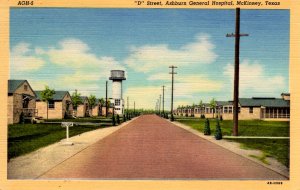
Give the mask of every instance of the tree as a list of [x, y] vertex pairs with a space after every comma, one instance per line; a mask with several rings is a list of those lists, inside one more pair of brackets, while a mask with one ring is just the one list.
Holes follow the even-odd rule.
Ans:
[[[105, 100], [104, 99], [104, 104], [102, 105], [105, 105], [105, 115], [107, 113], [107, 114], [106, 118], [109, 114], [109, 108], [111, 107], [111, 103], [109, 99], [107, 101], [107, 105]], [[106, 108], [106, 106], [107, 106], [107, 107]], [[107, 112], [106, 111], [107, 109]]]
[[194, 117], [194, 113], [196, 105], [193, 103], [191, 109], [191, 117]]
[[211, 133], [209, 120], [207, 118], [205, 121], [204, 131], [204, 135], [210, 135]]
[[114, 114], [112, 117], [112, 125], [115, 126], [116, 124], [116, 120]]
[[48, 120], [48, 115], [49, 101], [53, 99], [53, 95], [55, 94], [55, 90], [53, 89], [51, 89], [47, 86], [45, 86], [45, 88], [41, 93], [41, 95], [42, 101], [46, 102], [47, 106], [47, 118]]
[[214, 114], [217, 104], [215, 98], [211, 99], [210, 103], [210, 107], [213, 111], [213, 117], [214, 119]]
[[76, 89], [74, 93], [73, 92], [71, 96], [73, 107], [76, 111], [78, 106], [78, 105], [83, 103], [81, 97], [80, 98], [80, 93], [76, 92], [78, 91]]
[[216, 123], [215, 138], [217, 140], [221, 140], [222, 138], [222, 133], [219, 121], [218, 119]]
[[92, 112], [92, 110], [95, 105], [96, 107], [96, 99], [95, 95], [91, 95], [88, 97], [88, 101], [91, 114]]
[[203, 101], [201, 99], [199, 103], [200, 111], [201, 116], [203, 114], [202, 109], [203, 105]]
[[119, 115], [117, 114], [116, 118], [117, 124], [120, 124], [121, 123]]
[[105, 104], [105, 102], [104, 98], [100, 98], [99, 101], [101, 114], [99, 115], [102, 115], [102, 109]]

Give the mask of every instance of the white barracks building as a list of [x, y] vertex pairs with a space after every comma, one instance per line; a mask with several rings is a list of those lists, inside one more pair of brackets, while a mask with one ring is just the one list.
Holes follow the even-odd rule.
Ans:
[[115, 108], [115, 113], [119, 115], [123, 115], [124, 113], [124, 102], [122, 94], [122, 81], [125, 80], [126, 80], [125, 75], [125, 71], [121, 70], [111, 70], [111, 75], [109, 78], [109, 80], [112, 80], [112, 103], [114, 104]]

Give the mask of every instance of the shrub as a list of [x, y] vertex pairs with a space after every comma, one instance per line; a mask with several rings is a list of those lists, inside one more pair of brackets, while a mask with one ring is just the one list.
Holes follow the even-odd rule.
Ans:
[[186, 112], [185, 117], [188, 117], [188, 113], [187, 114]]
[[174, 115], [172, 113], [171, 116], [170, 120], [173, 121], [174, 121]]
[[25, 118], [23, 112], [21, 112], [19, 122], [21, 124], [25, 124]]
[[221, 140], [222, 138], [222, 134], [220, 124], [218, 119], [216, 123], [215, 138], [217, 140]]
[[117, 124], [118, 124], [122, 123], [120, 121], [120, 119], [119, 115], [116, 116]]
[[210, 135], [211, 133], [209, 120], [207, 118], [205, 121], [204, 131], [204, 135]]
[[116, 124], [116, 120], [114, 114], [112, 117], [112, 125], [115, 126]]
[[223, 121], [223, 118], [221, 114], [220, 117], [220, 121]]

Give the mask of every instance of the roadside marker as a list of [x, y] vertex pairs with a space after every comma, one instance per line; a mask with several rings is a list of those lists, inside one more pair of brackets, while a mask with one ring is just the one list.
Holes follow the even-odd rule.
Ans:
[[62, 121], [61, 126], [66, 128], [66, 139], [64, 143], [66, 145], [73, 145], [74, 143], [69, 141], [69, 127], [73, 127], [73, 122], [63, 122]]

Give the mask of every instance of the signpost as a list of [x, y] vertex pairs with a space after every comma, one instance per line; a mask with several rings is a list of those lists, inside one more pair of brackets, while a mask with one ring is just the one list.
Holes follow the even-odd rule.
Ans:
[[66, 139], [64, 143], [66, 145], [73, 145], [74, 143], [69, 141], [69, 127], [73, 127], [73, 122], [63, 122], [62, 121], [61, 126], [66, 128]]

